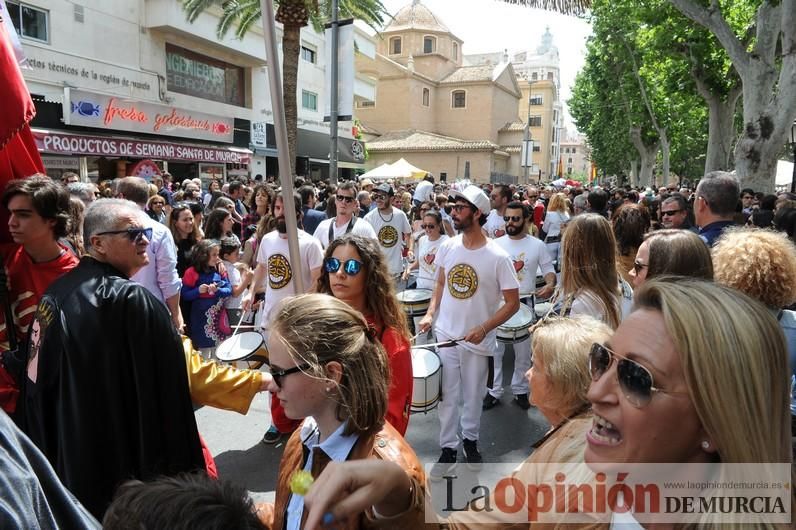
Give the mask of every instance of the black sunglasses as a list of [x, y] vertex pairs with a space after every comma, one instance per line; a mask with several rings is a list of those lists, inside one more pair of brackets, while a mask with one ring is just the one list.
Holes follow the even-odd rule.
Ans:
[[423, 224], [422, 223], [421, 228], [426, 229], [432, 229], [437, 228], [437, 225], [435, 224]]
[[98, 236], [105, 235], [111, 235], [126, 234], [129, 240], [129, 241], [138, 243], [142, 237], [146, 237], [148, 241], [152, 240], [153, 229], [151, 228], [129, 228], [124, 230], [108, 231], [94, 234]]
[[288, 375], [295, 373], [302, 372], [309, 369], [311, 365], [307, 363], [303, 363], [303, 364], [295, 366], [291, 368], [274, 371], [271, 372], [271, 375], [276, 385], [281, 388], [282, 386], [282, 379]]
[[455, 211], [459, 212], [463, 210], [464, 209], [472, 209], [470, 205], [464, 204], [456, 204], [452, 207]]
[[634, 263], [633, 268], [636, 274], [639, 274], [643, 269], [648, 267], [648, 264], [645, 264], [638, 261], [634, 261]]
[[593, 382], [598, 381], [610, 367], [615, 357], [617, 361], [616, 374], [619, 385], [624, 395], [635, 408], [642, 408], [649, 404], [653, 394], [658, 392], [670, 394], [687, 394], [683, 392], [670, 392], [654, 386], [653, 376], [648, 369], [635, 361], [621, 356], [600, 343], [593, 343], [589, 355], [589, 370]]
[[373, 200], [385, 200], [387, 199], [387, 195], [382, 194], [378, 193], [373, 193], [371, 196]]
[[520, 222], [523, 218], [522, 216], [504, 216], [503, 218], [504, 222], [512, 222], [516, 223]]
[[344, 271], [347, 275], [354, 276], [358, 274], [362, 269], [363, 263], [354, 259], [349, 259], [342, 263], [339, 259], [332, 257], [324, 259], [324, 266], [327, 273], [336, 273], [342, 265]]
[[677, 210], [661, 211], [661, 215], [664, 216], [671, 216], [684, 210], [680, 209], [675, 209]]
[[342, 202], [351, 203], [355, 201], [355, 197], [344, 196], [339, 194], [335, 196], [337, 201]]

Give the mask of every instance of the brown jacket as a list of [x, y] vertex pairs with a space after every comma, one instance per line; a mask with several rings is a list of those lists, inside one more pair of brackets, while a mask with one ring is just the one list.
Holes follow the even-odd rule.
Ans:
[[[355, 444], [347, 460], [371, 458], [392, 461], [407, 471], [413, 483], [413, 499], [409, 510], [397, 517], [378, 520], [369, 512], [365, 512], [345, 525], [336, 527], [347, 530], [385, 529], [390, 528], [400, 529], [421, 528], [424, 523], [425, 474], [422, 466], [411, 447], [392, 426], [385, 422], [379, 432], [362, 434]], [[276, 489], [275, 504], [258, 505], [258, 513], [261, 520], [269, 530], [282, 530], [285, 526], [285, 514], [291, 495], [289, 483], [291, 475], [305, 465], [305, 448], [300, 437], [301, 427], [293, 433], [287, 443], [281, 460]], [[311, 474], [316, 479], [329, 462], [328, 456], [321, 451], [316, 451], [313, 456]], [[306, 519], [306, 511], [302, 519], [302, 528]]]

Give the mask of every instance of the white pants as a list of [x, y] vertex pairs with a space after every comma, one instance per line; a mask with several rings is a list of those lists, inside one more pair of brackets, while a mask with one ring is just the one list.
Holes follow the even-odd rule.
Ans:
[[557, 262], [559, 258], [559, 252], [561, 243], [560, 242], [546, 243], [546, 247], [553, 261]]
[[[442, 397], [438, 409], [440, 424], [440, 447], [456, 449], [459, 444], [457, 433], [460, 421], [463, 437], [475, 441], [479, 440], [480, 422], [482, 410], [483, 388], [487, 385], [488, 373], [488, 357], [475, 354], [461, 346], [455, 346], [438, 349], [442, 365]], [[459, 402], [460, 392], [463, 398], [463, 407], [460, 415], [459, 411]]]
[[[529, 392], [528, 383], [525, 374], [530, 368], [531, 364], [530, 337], [522, 341], [512, 345], [515, 353], [514, 369], [511, 382], [511, 387], [513, 395], [528, 394]], [[494, 368], [493, 385], [489, 392], [495, 398], [500, 399], [504, 392], [502, 375], [502, 367], [506, 344], [502, 343], [498, 341], [494, 357]]]

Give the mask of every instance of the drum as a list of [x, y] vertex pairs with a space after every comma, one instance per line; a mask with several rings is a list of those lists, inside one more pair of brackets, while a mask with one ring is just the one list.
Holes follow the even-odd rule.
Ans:
[[232, 336], [223, 341], [216, 349], [216, 356], [220, 361], [232, 363], [239, 361], [256, 362], [268, 364], [268, 352], [263, 337], [259, 332], [250, 331], [240, 333]]
[[552, 307], [552, 303], [548, 302], [537, 302], [535, 305], [535, 309], [536, 319], [540, 319], [546, 316]]
[[428, 309], [432, 295], [432, 291], [428, 289], [410, 289], [399, 292], [397, 295], [398, 301], [401, 303], [406, 314], [413, 317], [418, 316], [424, 316]]
[[434, 351], [426, 348], [412, 348], [411, 353], [413, 376], [413, 390], [410, 410], [412, 413], [427, 412], [435, 408], [440, 399], [442, 378], [442, 367], [440, 359]]
[[519, 309], [512, 317], [497, 328], [497, 340], [500, 342], [510, 344], [523, 341], [529, 337], [530, 333], [528, 328], [532, 325], [534, 319], [532, 310], [526, 305], [521, 303]]

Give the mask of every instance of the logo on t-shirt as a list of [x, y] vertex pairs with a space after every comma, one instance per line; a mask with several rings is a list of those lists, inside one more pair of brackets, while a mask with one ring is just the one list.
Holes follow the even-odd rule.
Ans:
[[393, 226], [389, 225], [385, 225], [378, 231], [378, 238], [379, 242], [383, 247], [388, 248], [394, 247], [398, 243], [399, 239], [399, 235], [397, 230]]
[[36, 384], [38, 375], [38, 362], [42, 339], [47, 329], [54, 322], [56, 309], [48, 296], [44, 296], [39, 303], [30, 329], [28, 355], [27, 370], [27, 375], [31, 382]]
[[512, 257], [512, 263], [514, 268], [517, 275], [518, 281], [522, 282], [524, 278], [524, 273], [523, 271], [525, 267], [525, 251], [516, 257]]
[[268, 257], [268, 266], [269, 284], [272, 289], [280, 289], [286, 286], [292, 278], [292, 270], [289, 261], [284, 255], [278, 254], [274, 254]]
[[475, 293], [478, 287], [478, 278], [474, 268], [466, 264], [457, 264], [449, 271], [447, 276], [448, 282], [448, 288], [450, 293], [454, 298], [461, 299], [467, 299], [472, 297]]
[[501, 227], [494, 230], [493, 233], [493, 238], [498, 238], [504, 236], [506, 233], [505, 229], [505, 225], [502, 225]]

